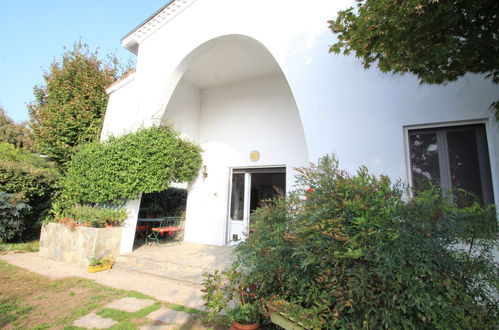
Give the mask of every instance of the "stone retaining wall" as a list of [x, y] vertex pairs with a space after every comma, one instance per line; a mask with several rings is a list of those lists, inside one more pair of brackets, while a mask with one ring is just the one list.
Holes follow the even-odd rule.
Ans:
[[100, 258], [111, 255], [115, 257], [119, 255], [120, 244], [122, 231], [122, 227], [104, 228], [94, 228], [79, 226], [74, 229], [76, 230], [71, 230], [65, 225], [54, 223], [47, 223], [42, 226], [40, 241], [40, 248], [39, 255], [48, 258], [56, 260], [76, 264], [85, 267], [89, 264], [89, 260], [95, 255]]

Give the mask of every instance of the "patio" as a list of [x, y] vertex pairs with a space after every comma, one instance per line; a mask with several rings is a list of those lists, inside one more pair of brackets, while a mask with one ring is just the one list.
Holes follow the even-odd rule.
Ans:
[[212, 272], [216, 269], [225, 269], [229, 267], [233, 259], [233, 247], [227, 246], [216, 246], [190, 243], [181, 241], [171, 241], [167, 243], [144, 245], [137, 246], [134, 251], [117, 257], [114, 267], [130, 271], [142, 273], [177, 281], [196, 287], [201, 287], [202, 275], [205, 272]]

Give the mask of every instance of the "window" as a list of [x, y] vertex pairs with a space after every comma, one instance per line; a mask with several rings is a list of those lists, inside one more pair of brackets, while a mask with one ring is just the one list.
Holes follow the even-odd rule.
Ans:
[[482, 204], [493, 203], [494, 199], [492, 187], [490, 164], [484, 123], [475, 125], [457, 126], [408, 130], [411, 175], [413, 187], [417, 190], [428, 188], [432, 184], [442, 187], [445, 191], [452, 189], [463, 189], [474, 194]]

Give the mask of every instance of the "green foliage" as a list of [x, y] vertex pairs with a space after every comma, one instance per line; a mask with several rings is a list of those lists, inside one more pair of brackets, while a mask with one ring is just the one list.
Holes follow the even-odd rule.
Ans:
[[0, 252], [5, 251], [10, 251], [23, 253], [26, 252], [38, 252], [39, 250], [39, 240], [33, 240], [35, 241], [30, 241], [22, 243], [4, 243], [0, 244]]
[[100, 258], [95, 255], [89, 260], [89, 266], [94, 266], [111, 264], [113, 263], [113, 259], [112, 256], [109, 256], [104, 258]]
[[403, 197], [405, 190], [395, 185], [386, 176], [374, 177], [363, 167], [353, 176], [338, 168], [338, 163], [334, 158], [325, 157], [316, 165], [298, 170], [297, 183], [304, 188], [259, 209], [251, 217], [256, 221], [253, 234], [236, 248], [236, 258], [243, 276], [258, 284], [258, 294], [267, 300], [275, 296], [305, 308], [321, 322], [323, 328], [465, 328], [496, 329], [499, 315], [497, 296], [498, 274], [491, 250], [498, 245], [495, 239], [496, 214], [493, 206], [483, 207], [477, 204], [462, 209], [442, 198], [438, 191], [430, 191], [409, 199]]
[[[241, 316], [246, 315], [241, 320], [242, 322], [246, 318], [259, 319], [254, 312], [254, 308], [248, 305], [255, 305], [258, 313], [259, 302], [254, 294], [254, 289], [246, 277], [238, 269], [237, 264], [222, 272], [216, 269], [214, 273], [204, 273], [202, 284], [204, 289], [200, 290], [204, 293], [202, 297], [205, 302], [205, 307], [209, 310], [208, 319], [212, 320], [226, 308], [228, 313], [231, 305], [235, 300], [236, 306], [246, 305], [244, 308], [237, 308], [231, 311], [232, 316], [239, 315]], [[234, 319], [238, 321], [239, 319]]]
[[163, 191], [151, 193], [143, 194], [141, 199], [141, 203], [139, 213], [139, 217], [145, 217], [149, 215], [164, 217], [172, 217], [181, 216], [184, 211], [185, 213], [187, 197], [187, 189], [170, 188]]
[[25, 122], [18, 124], [13, 121], [10, 117], [8, 117], [4, 109], [0, 105], [0, 142], [5, 142], [11, 144], [17, 148], [23, 148], [28, 149], [34, 151], [34, 143], [31, 132], [28, 128]]
[[30, 208], [27, 204], [22, 201], [22, 197], [18, 194], [10, 194], [0, 191], [0, 243], [11, 241], [17, 237], [21, 233], [24, 228], [24, 220]]
[[17, 238], [24, 236], [37, 235], [38, 229], [40, 222], [47, 214], [50, 207], [51, 199], [55, 192], [58, 179], [58, 173], [53, 164], [40, 156], [25, 150], [16, 148], [12, 145], [7, 143], [0, 143], [0, 191], [12, 194], [19, 194], [22, 201], [30, 205], [30, 210], [23, 219], [24, 222]]
[[[382, 72], [403, 73], [414, 73], [422, 83], [439, 84], [456, 80], [467, 73], [486, 74], [495, 84], [499, 83], [499, 21], [496, 16], [499, 11], [499, 3], [495, 0], [477, 0], [473, 1], [461, 0], [448, 1], [434, 0], [359, 0], [356, 11], [353, 7], [339, 12], [337, 18], [329, 23], [331, 30], [337, 34], [338, 41], [330, 47], [330, 52], [349, 54], [353, 52], [362, 62], [366, 69], [376, 62]], [[496, 110], [496, 115], [499, 121], [499, 109], [496, 101], [493, 106]]]
[[121, 75], [120, 67], [117, 62], [105, 63], [99, 59], [97, 52], [91, 52], [87, 46], [77, 41], [72, 49], [63, 54], [61, 60], [54, 60], [49, 71], [44, 74], [44, 84], [34, 87], [35, 101], [29, 105], [29, 110], [31, 121], [30, 127], [32, 128], [39, 150], [60, 164], [64, 164], [70, 160], [75, 151], [75, 147], [83, 143], [97, 140], [101, 131], [108, 98], [105, 89]]
[[260, 315], [259, 306], [256, 304], [245, 303], [247, 304], [239, 304], [232, 308], [227, 309], [227, 315], [232, 319], [230, 320], [236, 321], [242, 324], [247, 324], [245, 325], [259, 323], [261, 317]]
[[22, 163], [39, 169], [46, 170], [56, 176], [58, 172], [55, 164], [49, 161], [45, 158], [40, 156], [39, 154], [33, 153], [25, 149], [14, 147], [16, 146], [10, 143], [0, 142], [0, 160], [9, 162]]
[[[128, 210], [124, 207], [105, 207], [85, 205], [78, 205], [78, 204], [64, 210], [61, 210], [58, 203], [54, 203], [52, 211], [54, 215], [54, 219], [57, 221], [81, 224], [87, 224], [96, 228], [101, 228], [107, 225], [114, 226], [119, 226], [125, 221], [128, 215]], [[71, 219], [71, 221], [67, 220]]]
[[148, 193], [162, 191], [166, 189], [170, 183], [191, 181], [196, 177], [202, 161], [199, 146], [191, 142], [180, 139], [177, 134], [170, 127], [152, 127], [107, 140], [102, 143], [91, 143], [83, 145], [68, 165], [65, 177], [62, 180], [62, 199], [71, 205], [78, 203], [114, 203], [118, 204], [129, 199], [135, 199], [142, 193]]
[[25, 316], [34, 308], [27, 305], [22, 305], [15, 301], [11, 301], [2, 299], [0, 302], [0, 325], [3, 325], [13, 321], [23, 316]]
[[271, 311], [275, 311], [286, 318], [294, 323], [296, 323], [301, 327], [305, 329], [320, 329], [324, 327], [324, 322], [318, 318], [314, 310], [306, 309], [299, 305], [290, 303], [281, 299], [270, 299], [265, 303]]

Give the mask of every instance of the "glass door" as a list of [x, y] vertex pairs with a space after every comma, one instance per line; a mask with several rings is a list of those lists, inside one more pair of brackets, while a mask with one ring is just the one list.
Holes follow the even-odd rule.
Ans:
[[227, 240], [228, 244], [233, 244], [245, 239], [249, 234], [251, 213], [258, 208], [262, 206], [264, 202], [286, 192], [286, 179], [284, 166], [274, 168], [233, 169], [231, 173], [230, 188], [230, 194], [228, 218], [228, 235]]

